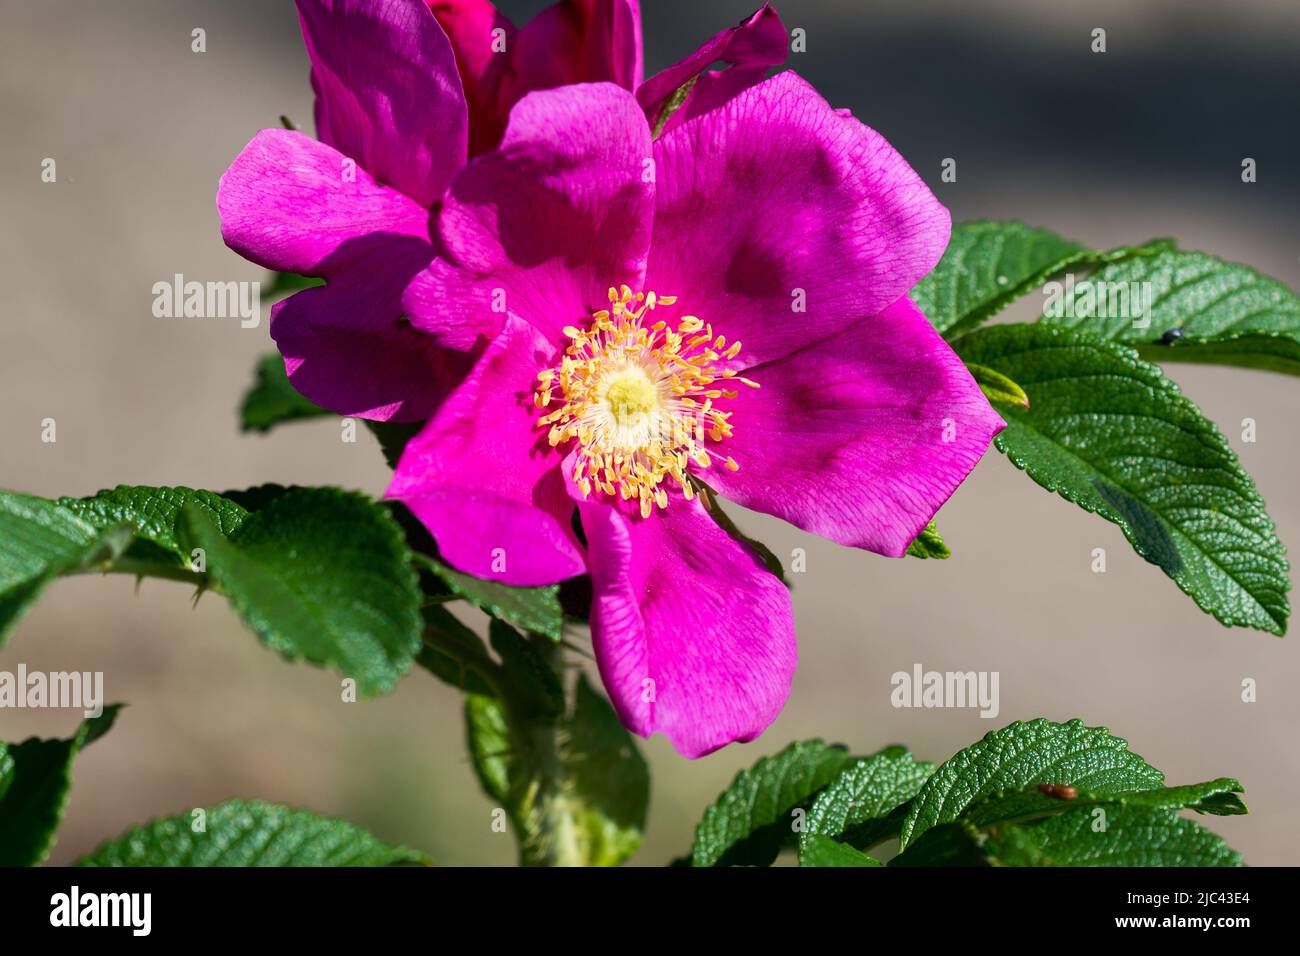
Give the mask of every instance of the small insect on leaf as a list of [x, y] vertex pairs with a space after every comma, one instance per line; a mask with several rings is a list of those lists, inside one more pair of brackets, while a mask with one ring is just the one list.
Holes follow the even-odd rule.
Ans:
[[1077, 789], [1071, 786], [1044, 783], [1038, 786], [1039, 791], [1049, 797], [1062, 800], [1072, 800], [1078, 797]]
[[1159, 340], [1159, 344], [1167, 345], [1171, 345], [1181, 338], [1185, 335], [1185, 329], [1180, 327], [1176, 327], [1167, 330]]

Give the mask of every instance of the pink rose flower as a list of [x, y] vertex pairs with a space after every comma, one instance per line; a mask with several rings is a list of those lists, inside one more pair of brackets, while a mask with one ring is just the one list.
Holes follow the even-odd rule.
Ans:
[[783, 707], [797, 660], [789, 592], [749, 549], [717, 525], [702, 499], [705, 484], [718, 494], [844, 544], [898, 557], [970, 471], [1002, 424], [961, 362], [906, 295], [940, 258], [950, 234], [949, 214], [885, 138], [829, 105], [793, 73], [782, 73], [674, 125], [656, 140], [638, 99], [614, 84], [586, 84], [529, 94], [515, 105], [500, 148], [473, 160], [453, 178], [439, 218], [440, 257], [412, 282], [403, 300], [411, 325], [447, 347], [483, 350], [474, 368], [406, 449], [389, 490], [429, 527], [444, 558], [465, 572], [518, 585], [542, 585], [590, 572], [595, 592], [590, 624], [600, 673], [623, 722], [636, 733], [664, 732], [679, 751], [693, 757], [760, 734]]
[[[297, 293], [273, 306], [271, 329], [292, 384], [311, 401], [340, 414], [383, 421], [424, 421], [472, 365], [473, 356], [441, 347], [406, 323], [400, 303], [406, 286], [435, 256], [430, 227], [451, 179], [470, 155], [496, 143], [510, 105], [526, 92], [576, 80], [609, 80], [634, 90], [641, 79], [640, 11], [635, 0], [563, 0], [517, 31], [485, 1], [433, 2], [436, 19], [425, 0], [296, 0], [316, 94], [315, 119], [319, 141], [292, 130], [259, 131], [221, 179], [217, 199], [224, 239], [233, 250], [266, 268], [324, 278], [326, 285]], [[657, 117], [664, 95], [719, 59], [737, 64], [732, 69], [702, 77], [684, 110], [704, 109], [753, 80], [785, 56], [784, 29], [766, 7], [740, 26], [725, 32], [641, 88]], [[492, 52], [498, 26], [505, 37], [505, 50]]]

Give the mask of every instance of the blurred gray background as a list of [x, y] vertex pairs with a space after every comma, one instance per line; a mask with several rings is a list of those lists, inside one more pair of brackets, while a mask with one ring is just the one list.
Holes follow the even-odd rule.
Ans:
[[[153, 319], [151, 286], [179, 272], [194, 280], [260, 280], [262, 271], [223, 248], [213, 201], [217, 178], [247, 140], [283, 113], [310, 127], [308, 68], [289, 0], [0, 0], [0, 486], [43, 494], [88, 494], [120, 482], [231, 488], [264, 482], [335, 483], [381, 494], [388, 474], [369, 436], [345, 445], [334, 421], [292, 424], [266, 437], [239, 435], [235, 412], [257, 356], [272, 347], [265, 327], [245, 331], [235, 320]], [[760, 741], [689, 763], [658, 737], [646, 745], [655, 781], [647, 838], [635, 862], [656, 865], [685, 850], [702, 809], [741, 767], [797, 738], [825, 736], [866, 752], [897, 741], [936, 761], [1007, 721], [1041, 715], [1107, 725], [1179, 784], [1232, 774], [1245, 782], [1250, 816], [1209, 820], [1254, 865], [1300, 863], [1297, 640], [1222, 628], [1130, 550], [1117, 529], [1044, 492], [992, 451], [940, 515], [950, 562], [893, 561], [833, 546], [763, 517], [742, 515], [744, 527], [783, 554], [804, 546], [809, 566], [793, 592], [803, 658], [787, 710]], [[1300, 6], [1292, 0], [912, 1], [907, 4], [825, 0], [779, 5], [787, 26], [806, 29], [808, 50], [790, 64], [893, 141], [959, 219], [1018, 217], [1101, 247], [1166, 235], [1300, 285], [1297, 207]], [[283, 662], [244, 630], [222, 600], [170, 583], [94, 577], [56, 582], [0, 654], [0, 669], [104, 670], [109, 699], [131, 702], [114, 732], [79, 758], [68, 817], [52, 862], [67, 862], [136, 822], [237, 796], [261, 797], [343, 816], [454, 865], [512, 862], [511, 837], [493, 833], [464, 752], [457, 694], [418, 671], [386, 699], [343, 705], [335, 674]], [[1223, 429], [1258, 483], [1285, 542], [1300, 542], [1300, 382], [1277, 374], [1174, 366], [1170, 373]], [[928, 669], [1000, 671], [1002, 713], [993, 721], [962, 710], [894, 710], [888, 677], [919, 662]], [[658, 70], [750, 12], [755, 3], [644, 0], [647, 71]], [[0, 739], [69, 734], [78, 714], [2, 711]], [[958, 159], [958, 183], [939, 183], [942, 158]], [[1092, 548], [1107, 548], [1109, 573], [1090, 572]], [[1258, 183], [1240, 182], [1241, 158], [1258, 160]], [[1107, 29], [1108, 53], [1090, 53], [1090, 30]], [[1258, 443], [1240, 443], [1242, 418], [1258, 420]], [[41, 183], [42, 158], [56, 158], [59, 183]], [[40, 421], [56, 418], [58, 443], [41, 443]], [[192, 28], [207, 30], [207, 53], [190, 52]], [[1245, 677], [1259, 681], [1257, 703], [1239, 699]], [[518, 21], [544, 5], [502, 4]]]

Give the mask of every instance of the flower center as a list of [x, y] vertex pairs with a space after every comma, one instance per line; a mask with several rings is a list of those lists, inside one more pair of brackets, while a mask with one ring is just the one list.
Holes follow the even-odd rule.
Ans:
[[612, 374], [604, 395], [605, 403], [620, 424], [628, 424], [640, 420], [655, 409], [658, 404], [658, 390], [643, 366], [636, 365]]
[[561, 403], [539, 419], [538, 426], [547, 428], [551, 447], [576, 440], [579, 446], [574, 478], [585, 497], [596, 491], [638, 502], [642, 516], [667, 506], [668, 496], [661, 483], [671, 476], [689, 501], [696, 493], [687, 472], [692, 465], [705, 470], [717, 456], [730, 471], [739, 469], [734, 459], [705, 449], [706, 439], [717, 444], [731, 435], [730, 414], [715, 407], [716, 401], [734, 398], [737, 393], [726, 387], [738, 382], [754, 388], [758, 384], [723, 366], [741, 350], [738, 341], [730, 344], [697, 316], [683, 316], [672, 330], [666, 321], [650, 321], [648, 315], [658, 305], [673, 305], [675, 297], [636, 293], [625, 287], [609, 290], [610, 309], [593, 313], [589, 329], [564, 328], [570, 342], [558, 366], [539, 373], [534, 403], [542, 409]]

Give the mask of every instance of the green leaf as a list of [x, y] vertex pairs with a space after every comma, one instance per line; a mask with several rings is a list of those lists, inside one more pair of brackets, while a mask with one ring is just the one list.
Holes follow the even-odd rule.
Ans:
[[485, 694], [469, 694], [465, 701], [465, 716], [468, 746], [476, 773], [485, 792], [509, 810], [512, 822], [526, 832], [531, 829], [527, 804], [528, 794], [525, 784], [515, 785], [515, 781], [526, 781], [529, 771], [526, 760], [526, 750], [522, 741], [517, 745], [512, 736], [504, 704], [499, 698]]
[[565, 705], [564, 689], [560, 678], [551, 667], [547, 654], [504, 622], [494, 619], [489, 626], [489, 642], [501, 661], [507, 693], [515, 713], [521, 717], [550, 719], [562, 715]]
[[516, 716], [503, 699], [473, 694], [465, 699], [469, 746], [480, 782], [491, 797], [500, 802], [519, 834], [521, 861], [526, 865], [616, 865], [631, 855], [641, 844], [649, 796], [649, 770], [631, 737], [622, 726], [609, 703], [579, 677], [573, 712], [558, 719]]
[[900, 842], [904, 849], [930, 828], [957, 820], [966, 808], [993, 792], [1046, 783], [1064, 785], [1102, 794], [1151, 789], [1163, 785], [1163, 775], [1129, 750], [1126, 741], [1110, 734], [1105, 728], [1088, 728], [1078, 718], [1061, 725], [1041, 718], [1027, 723], [1019, 721], [986, 735], [982, 740], [962, 750], [940, 766], [920, 789], [901, 828]]
[[[342, 668], [361, 664], [362, 673], [353, 674], [365, 694], [375, 692], [405, 672], [414, 649], [427, 656], [430, 668], [450, 679], [452, 663], [438, 649], [420, 649], [406, 628], [410, 618], [383, 604], [390, 597], [409, 608], [413, 592], [405, 587], [414, 572], [389, 564], [394, 575], [372, 592], [377, 602], [352, 602], [338, 573], [312, 581], [313, 569], [353, 559], [367, 570], [361, 577], [383, 573], [383, 566], [369, 567], [371, 555], [412, 558], [386, 508], [335, 490], [290, 489], [268, 485], [222, 494], [181, 487], [120, 486], [88, 498], [62, 498], [58, 502], [0, 491], [0, 625], [11, 622], [51, 577], [93, 569], [175, 578], [228, 593], [263, 639], [292, 658], [303, 657]], [[539, 630], [555, 631], [559, 614], [554, 589], [514, 589], [496, 586], [478, 595], [481, 605]], [[271, 563], [250, 580], [230, 579], [211, 568], [211, 554], [204, 554], [210, 575], [191, 571], [191, 548], [204, 546], [186, 522], [201, 522], [208, 527], [198, 535], [238, 555], [240, 546], [255, 538]], [[266, 571], [292, 589], [301, 585], [331, 592], [327, 595], [298, 595], [299, 606], [275, 605], [287, 618], [252, 620], [263, 611], [242, 605], [267, 577]], [[312, 494], [347, 498], [342, 511], [302, 512], [301, 503]], [[303, 564], [295, 549], [309, 544], [308, 574], [295, 576], [292, 571]], [[358, 516], [364, 533], [354, 545], [346, 524]], [[322, 631], [305, 618], [324, 613], [331, 625]], [[338, 618], [325, 602], [347, 606], [350, 617]], [[387, 615], [387, 626], [369, 631], [374, 615]], [[301, 541], [293, 522], [307, 526]], [[406, 636], [399, 641], [394, 635], [395, 623]], [[282, 558], [273, 554], [278, 543], [286, 550]], [[320, 607], [301, 606], [303, 596]], [[269, 527], [280, 537], [266, 540]], [[271, 632], [286, 627], [290, 629], [278, 637]], [[470, 689], [482, 686], [467, 678]]]
[[932, 272], [921, 280], [909, 295], [946, 338], [974, 328], [1018, 298], [1042, 286], [1048, 279], [1071, 270], [1087, 270], [1103, 262], [1153, 254], [1170, 246], [1167, 240], [1154, 241], [1144, 247], [1124, 247], [1108, 252], [1093, 251], [1045, 230], [1031, 227], [1019, 222], [984, 220], [956, 225], [944, 256]]
[[1143, 357], [1153, 361], [1215, 363], [1300, 375], [1300, 297], [1285, 285], [1246, 266], [1224, 261], [1204, 253], [1170, 250], [1153, 257], [1133, 259], [1108, 265], [1074, 288], [1072, 297], [1061, 296], [1059, 308], [1044, 316], [1043, 322], [1058, 327], [1075, 329], [1100, 338], [1137, 346]]
[[229, 536], [237, 530], [248, 516], [248, 509], [214, 492], [181, 487], [119, 486], [87, 498], [60, 498], [57, 503], [95, 528], [104, 529], [120, 525], [130, 525], [136, 537], [149, 541], [172, 553], [188, 567], [190, 554], [180, 544], [177, 527], [182, 508], [190, 504], [204, 513], [215, 525], [222, 535]]
[[263, 300], [279, 297], [294, 292], [325, 284], [323, 279], [285, 272], [271, 272], [269, 280], [264, 282], [261, 291], [261, 296]]
[[854, 760], [844, 749], [815, 739], [794, 743], [777, 754], [760, 759], [753, 767], [740, 771], [731, 784], [706, 811], [696, 831], [692, 854], [693, 866], [765, 866], [774, 861], [784, 843], [793, 838], [792, 815], [796, 809], [804, 808]]
[[1030, 404], [1028, 397], [1021, 386], [1008, 377], [997, 371], [971, 362], [967, 367], [983, 393], [991, 402], [1012, 404], [1027, 408]]
[[382, 422], [367, 420], [366, 425], [378, 442], [386, 463], [390, 469], [395, 469], [407, 444], [424, 426], [426, 422]]
[[1010, 822], [1020, 823], [1072, 811], [1082, 806], [1108, 805], [1166, 810], [1190, 809], [1200, 813], [1216, 815], [1234, 815], [1247, 813], [1247, 807], [1236, 794], [1243, 792], [1240, 783], [1232, 778], [1221, 778], [1198, 784], [1121, 792], [1091, 792], [1075, 787], [1075, 796], [1064, 798], [1045, 793], [1037, 787], [994, 792], [962, 812], [961, 819], [979, 828], [986, 828], [996, 824]]
[[72, 764], [82, 748], [105, 734], [113, 724], [122, 705], [110, 705], [99, 716], [85, 720], [71, 739], [29, 739], [17, 744], [0, 743], [0, 867], [35, 866], [44, 862], [54, 844], [67, 802], [71, 784]]
[[631, 856], [641, 845], [649, 801], [650, 785], [649, 769], [631, 735], [622, 725], [609, 702], [589, 685], [585, 676], [580, 676], [576, 685], [574, 712], [567, 725], [569, 740], [563, 751], [575, 795], [573, 812], [580, 833], [586, 833], [586, 855], [593, 865], [614, 865]]
[[[265, 483], [242, 489], [229, 489], [220, 493], [221, 497], [243, 508], [247, 511], [252, 512], [261, 510], [290, 491], [295, 490], [296, 486], [285, 486], [274, 483]], [[232, 533], [235, 528], [232, 527], [227, 530]]]
[[455, 596], [469, 601], [490, 615], [522, 630], [542, 634], [557, 642], [561, 637], [563, 626], [563, 612], [558, 598], [559, 586], [517, 587], [478, 578], [459, 572], [436, 559], [423, 555], [417, 555], [418, 561], [429, 569]]
[[905, 554], [920, 559], [948, 559], [952, 553], [937, 530], [935, 522], [931, 521], [927, 525], [907, 547]]
[[[285, 371], [283, 358], [277, 353], [269, 353], [260, 358], [256, 367], [254, 384], [245, 394], [240, 410], [240, 426], [242, 431], [256, 431], [265, 433], [278, 425], [295, 420], [328, 416], [337, 417], [334, 412], [316, 405], [304, 396], [292, 385]], [[382, 422], [366, 420], [365, 424], [378, 441], [386, 462], [390, 468], [395, 468], [406, 443], [424, 426], [425, 422]]]
[[1241, 857], [1218, 836], [1193, 821], [1178, 817], [1175, 813], [1150, 807], [1127, 806], [1096, 809], [1082, 807], [1030, 827], [1012, 827], [991, 836], [984, 849], [991, 859], [1001, 865], [1145, 867], [1217, 867], [1242, 865]]
[[812, 834], [805, 840], [801, 840], [800, 855], [800, 866], [807, 867], [876, 867], [883, 866], [880, 862], [856, 849], [820, 834]]
[[386, 692], [407, 672], [420, 646], [420, 596], [404, 538], [387, 510], [359, 494], [328, 488], [291, 488], [248, 517], [230, 537], [224, 536], [206, 511], [190, 503], [182, 509], [183, 546], [204, 548], [207, 574], [240, 613], [248, 626], [269, 646], [291, 660], [303, 659], [334, 668], [354, 679], [363, 696]]
[[275, 426], [288, 421], [332, 415], [333, 413], [316, 405], [299, 393], [286, 376], [282, 357], [277, 352], [261, 356], [256, 367], [254, 384], [245, 395], [240, 408], [240, 426], [242, 431], [266, 432]]
[[129, 546], [131, 530], [115, 523], [98, 528], [57, 504], [44, 499], [0, 490], [0, 647], [9, 630], [35, 599], [47, 583], [59, 575], [105, 565]]
[[1277, 634], [1284, 634], [1288, 615], [1289, 566], [1263, 502], [1222, 435], [1157, 367], [1144, 362], [1127, 346], [1095, 341], [1077, 332], [1036, 325], [999, 325], [977, 330], [954, 344], [963, 358], [993, 367], [1024, 385], [1033, 407], [998, 406], [1008, 426], [995, 440], [996, 446], [1041, 486], [1118, 525], [1139, 555], [1163, 569], [1200, 607], [1226, 625], [1247, 626]]
[[496, 692], [485, 675], [495, 674], [499, 669], [488, 653], [482, 639], [441, 605], [433, 604], [421, 610], [424, 625], [423, 644], [416, 661], [440, 679], [452, 686], [472, 694], [492, 695]]
[[666, 98], [652, 129], [652, 139], [658, 139], [671, 116], [684, 105], [699, 78], [699, 73], [691, 77], [674, 91]]
[[353, 824], [306, 811], [255, 800], [231, 800], [217, 805], [156, 820], [131, 830], [78, 861], [77, 866], [112, 867], [358, 867], [430, 863], [425, 854], [400, 846], [387, 845]]
[[[988, 837], [966, 822], [952, 822], [931, 827], [926, 830], [900, 853], [885, 864], [892, 868], [937, 867], [986, 867], [991, 865], [991, 861], [983, 846]], [[1034, 865], [1026, 849], [1019, 865]]]
[[1246, 812], [1233, 790], [1241, 787], [1227, 778], [1202, 784], [1105, 795], [1081, 793], [1076, 799], [1051, 799], [1035, 789], [994, 794], [967, 810], [958, 821], [931, 827], [888, 864], [895, 867], [948, 866], [1240, 866], [1240, 858], [1219, 837], [1175, 813], [1180, 807], [1204, 812]]
[[908, 802], [914, 798], [934, 770], [933, 764], [917, 761], [907, 751], [886, 751], [858, 761], [847, 768], [826, 787], [813, 803], [806, 817], [804, 832], [799, 836], [801, 865], [813, 837], [832, 837], [857, 847], [866, 848], [898, 833]]

